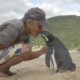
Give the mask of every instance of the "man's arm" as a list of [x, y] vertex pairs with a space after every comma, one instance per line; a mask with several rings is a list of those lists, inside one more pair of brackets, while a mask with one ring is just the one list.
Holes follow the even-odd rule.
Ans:
[[[46, 53], [46, 48], [44, 48], [38, 51], [33, 52], [31, 47], [30, 44], [25, 45], [27, 44], [23, 44], [22, 50], [22, 54], [25, 54], [23, 55], [25, 60], [31, 60], [37, 58], [41, 55]], [[25, 55], [25, 56], [24, 57], [24, 55]], [[27, 59], [27, 57], [28, 57], [28, 58]]]
[[0, 44], [0, 50], [2, 50], [6, 48], [8, 48], [1, 43]]
[[[29, 55], [28, 60], [31, 60], [37, 58], [41, 55], [46, 53], [46, 49], [44, 47], [43, 49], [38, 51], [32, 52], [30, 52], [30, 57]], [[25, 59], [26, 61], [26, 58]]]

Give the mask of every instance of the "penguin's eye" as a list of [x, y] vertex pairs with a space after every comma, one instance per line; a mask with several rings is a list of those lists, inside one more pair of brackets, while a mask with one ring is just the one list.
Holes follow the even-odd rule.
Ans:
[[45, 41], [49, 41], [49, 39], [43, 34], [41, 35], [44, 37]]

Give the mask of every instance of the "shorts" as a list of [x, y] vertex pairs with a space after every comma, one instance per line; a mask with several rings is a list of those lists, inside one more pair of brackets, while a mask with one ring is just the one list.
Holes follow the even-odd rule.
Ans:
[[9, 47], [5, 49], [0, 51], [0, 64], [3, 64], [4, 63], [11, 58], [16, 55], [19, 55], [21, 52], [22, 48], [22, 44], [16, 44], [18, 45], [14, 45]]

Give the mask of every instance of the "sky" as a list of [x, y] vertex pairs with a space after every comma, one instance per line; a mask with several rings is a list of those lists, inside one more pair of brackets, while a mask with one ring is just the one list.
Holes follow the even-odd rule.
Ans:
[[48, 18], [61, 15], [75, 15], [80, 16], [80, 0], [0, 0], [0, 23], [2, 23], [8, 20], [19, 18], [19, 19], [23, 17], [26, 11], [27, 12], [30, 8], [34, 7], [38, 7], [42, 9], [43, 9], [46, 14], [46, 18]]

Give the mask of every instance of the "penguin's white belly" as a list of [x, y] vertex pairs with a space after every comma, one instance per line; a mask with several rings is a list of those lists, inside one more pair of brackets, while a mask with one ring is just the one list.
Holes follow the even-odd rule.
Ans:
[[55, 57], [55, 50], [53, 48], [53, 52], [51, 56], [51, 60], [54, 66], [54, 69], [57, 70], [58, 68], [57, 63]]

